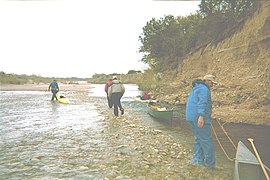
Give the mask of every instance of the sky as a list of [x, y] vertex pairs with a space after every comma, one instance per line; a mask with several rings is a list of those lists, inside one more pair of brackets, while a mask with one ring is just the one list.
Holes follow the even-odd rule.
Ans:
[[147, 68], [147, 65], [141, 62], [142, 54], [138, 52], [141, 45], [139, 38], [143, 31], [142, 28], [153, 18], [160, 19], [167, 15], [182, 16], [187, 16], [199, 9], [200, 1], [164, 1], [142, 0], [97, 0], [95, 1], [87, 0], [0, 0], [0, 71], [8, 73], [32, 75], [33, 74], [45, 77], [73, 77], [88, 78], [95, 74], [110, 74], [115, 73], [126, 74], [130, 70], [143, 70]]

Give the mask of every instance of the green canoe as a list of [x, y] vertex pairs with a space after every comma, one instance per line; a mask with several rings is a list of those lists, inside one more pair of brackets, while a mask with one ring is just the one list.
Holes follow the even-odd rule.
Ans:
[[237, 180], [262, 180], [266, 179], [261, 167], [257, 159], [253, 153], [245, 146], [243, 142], [239, 141], [237, 149], [235, 162], [234, 179]]
[[179, 119], [179, 111], [175, 110], [167, 105], [161, 103], [153, 102], [149, 102], [148, 105], [148, 114], [157, 119], [162, 120], [168, 121], [170, 122], [174, 119]]

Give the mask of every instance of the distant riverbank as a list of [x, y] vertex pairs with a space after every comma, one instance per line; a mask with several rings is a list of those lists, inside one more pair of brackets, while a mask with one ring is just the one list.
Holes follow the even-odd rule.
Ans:
[[[218, 106], [216, 102], [218, 98], [214, 92], [212, 92], [213, 96], [213, 112], [212, 117], [220, 120], [226, 122], [240, 123], [244, 123], [270, 126], [270, 116], [269, 109], [266, 108], [270, 106], [264, 106], [260, 108], [251, 109], [249, 108], [244, 108], [240, 109], [236, 104], [228, 105], [220, 105]], [[0, 84], [0, 91], [47, 91], [49, 84], [26, 84], [22, 85], [6, 84]], [[79, 83], [75, 84], [67, 84], [59, 83], [60, 91], [85, 91], [91, 88], [91, 84], [84, 83], [80, 84]], [[166, 95], [166, 93], [162, 91], [159, 92], [151, 91], [157, 99], [162, 102], [166, 102], [170, 104], [174, 104], [179, 97], [177, 94]], [[185, 104], [187, 97], [187, 92], [181, 99], [179, 104]]]
[[[0, 86], [0, 90], [3, 91], [48, 91], [49, 84], [26, 84], [22, 85], [6, 84], [1, 84]], [[91, 88], [90, 84], [63, 84], [59, 83], [60, 92], [61, 91], [85, 91]]]

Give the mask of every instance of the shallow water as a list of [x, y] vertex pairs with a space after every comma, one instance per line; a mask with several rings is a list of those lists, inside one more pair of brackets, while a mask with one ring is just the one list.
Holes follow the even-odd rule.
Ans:
[[103, 117], [96, 111], [96, 107], [91, 103], [81, 103], [80, 100], [74, 98], [73, 94], [69, 92], [69, 97], [72, 103], [68, 105], [60, 104], [56, 101], [50, 102], [51, 94], [46, 92], [27, 91], [5, 92], [1, 92], [1, 111], [0, 134], [0, 172], [1, 178], [29, 178], [50, 177], [50, 174], [54, 174], [58, 177], [71, 177], [77, 174], [82, 168], [87, 156], [87, 152], [91, 151], [91, 144], [96, 143], [96, 138], [90, 138], [95, 136], [101, 127], [99, 120]]
[[[100, 108], [104, 108], [107, 104], [105, 94], [103, 89], [105, 85], [89, 85], [89, 92], [73, 92], [71, 91], [64, 93], [70, 100], [71, 103], [67, 105], [56, 102], [57, 101], [50, 102], [51, 93], [39, 91], [0, 91], [0, 118], [0, 177], [4, 179], [16, 179], [81, 178], [89, 178], [100, 177], [100, 173], [108, 169], [104, 170], [105, 164], [110, 167], [114, 160], [109, 158], [113, 155], [109, 150], [113, 143], [108, 139], [103, 138], [104, 121], [106, 117]], [[147, 113], [146, 104], [133, 101], [133, 97], [141, 93], [136, 85], [126, 85], [126, 92], [122, 99], [126, 117], [134, 117], [152, 127], [163, 131], [171, 136], [177, 141], [184, 144], [192, 150], [193, 139], [187, 124], [180, 120], [170, 124], [158, 121], [150, 117]], [[227, 160], [217, 146], [217, 166], [233, 170], [233, 163]], [[117, 127], [111, 131], [122, 130]], [[132, 171], [132, 169], [128, 169], [124, 171]], [[181, 119], [185, 119], [182, 115]]]
[[[106, 103], [104, 89], [104, 85], [94, 85], [94, 89], [91, 84], [89, 87], [89, 93], [78, 94], [71, 91], [62, 93], [70, 99], [71, 104], [61, 104], [56, 101], [50, 101], [51, 93], [39, 91], [0, 91], [1, 104], [0, 113], [1, 117], [0, 124], [0, 177], [3, 178], [27, 179], [32, 178], [49, 178], [94, 177], [100, 172], [100, 165], [99, 160], [103, 161], [101, 157], [103, 151], [107, 146], [108, 142], [102, 139], [102, 132], [104, 116], [97, 111], [98, 104]], [[129, 101], [140, 92], [136, 85], [127, 85], [125, 95], [122, 101]], [[97, 161], [96, 163], [90, 163], [93, 161]]]

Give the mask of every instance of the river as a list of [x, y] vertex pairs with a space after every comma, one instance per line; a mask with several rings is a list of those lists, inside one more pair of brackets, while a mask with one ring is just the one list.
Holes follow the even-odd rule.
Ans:
[[[110, 143], [106, 140], [102, 139], [106, 117], [102, 112], [107, 103], [104, 91], [103, 92], [104, 85], [89, 85], [89, 90], [86, 92], [77, 92], [73, 91], [65, 92], [71, 103], [67, 105], [59, 103], [55, 101], [50, 101], [51, 93], [43, 91], [0, 91], [1, 104], [0, 115], [0, 179], [36, 179], [47, 178], [45, 179], [70, 178], [95, 178], [99, 176], [104, 163], [109, 163], [104, 161], [108, 156], [107, 147]], [[184, 120], [184, 112], [182, 112], [181, 120], [170, 123], [162, 122], [152, 118], [147, 113], [147, 109], [146, 104], [134, 101], [133, 98], [141, 93], [136, 85], [126, 85], [126, 92], [122, 99], [126, 117], [133, 117], [154, 128], [165, 132], [181, 143], [192, 149], [193, 139], [189, 127]], [[266, 164], [269, 164], [269, 137], [269, 127], [259, 127], [228, 124], [229, 133], [233, 133], [238, 135], [233, 137], [235, 144], [239, 140], [245, 140], [246, 136], [254, 137], [256, 143], [259, 151], [264, 159]], [[224, 167], [233, 167], [233, 162], [228, 161], [216, 143], [215, 145], [216, 149], [217, 166]], [[234, 157], [234, 152], [230, 148], [229, 153]], [[239, 133], [239, 129], [243, 130], [243, 133]]]

